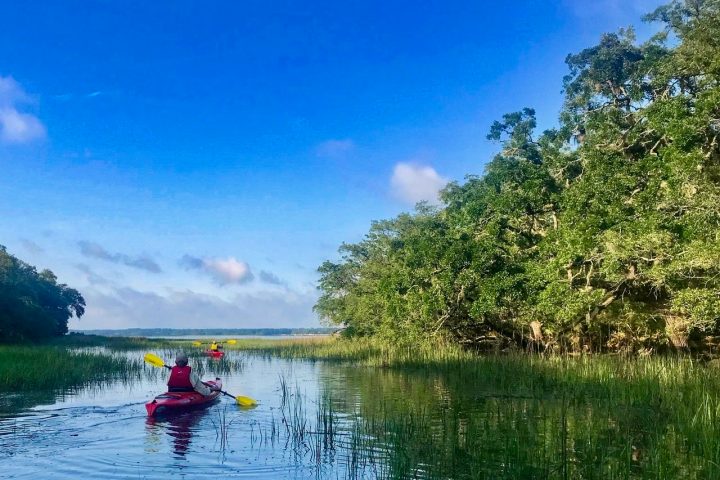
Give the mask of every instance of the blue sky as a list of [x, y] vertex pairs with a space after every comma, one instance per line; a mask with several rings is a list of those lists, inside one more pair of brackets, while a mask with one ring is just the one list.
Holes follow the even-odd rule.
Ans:
[[442, 184], [481, 171], [498, 147], [483, 139], [491, 123], [503, 114], [526, 106], [535, 107], [542, 128], [553, 126], [562, 102], [561, 87], [565, 56], [595, 43], [601, 33], [634, 24], [642, 38], [653, 28], [640, 24], [640, 17], [660, 3], [652, 0], [518, 1], [487, 5], [483, 2], [232, 2], [0, 1], [0, 225], [0, 244], [29, 263], [53, 270], [61, 280], [82, 291], [88, 303], [87, 316], [70, 324], [72, 328], [175, 327], [294, 327], [319, 325], [311, 309], [317, 295], [315, 268], [325, 259], [334, 259], [340, 242], [360, 240], [373, 219], [387, 218], [410, 209], [417, 200], [432, 200]]

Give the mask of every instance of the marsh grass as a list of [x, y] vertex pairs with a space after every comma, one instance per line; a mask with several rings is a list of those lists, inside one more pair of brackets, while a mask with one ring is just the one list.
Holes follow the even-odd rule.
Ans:
[[121, 379], [138, 374], [144, 368], [141, 361], [116, 356], [85, 352], [70, 351], [63, 348], [43, 346], [0, 346], [0, 392], [21, 391], [36, 389], [60, 389], [79, 386], [93, 382]]
[[109, 337], [97, 335], [77, 334], [71, 334], [55, 338], [44, 343], [44, 345], [49, 345], [70, 348], [77, 348], [100, 347], [118, 351], [127, 350], [150, 350], [169, 349], [173, 350], [184, 349], [191, 351], [197, 350], [190, 340], [156, 339], [141, 337]]
[[[331, 385], [316, 399], [307, 399], [284, 378], [280, 377], [283, 433], [294, 450], [313, 455], [319, 465], [331, 457], [344, 466], [345, 478], [578, 478], [606, 479], [627, 478], [720, 478], [720, 369], [713, 363], [680, 356], [655, 357], [498, 355], [482, 356], [452, 348], [418, 348], [413, 351], [363, 341], [350, 343], [329, 338], [293, 341], [254, 341], [235, 346], [255, 355], [326, 361], [347, 365], [346, 385], [357, 395], [346, 398], [333, 397]], [[315, 410], [306, 406], [316, 402]]]
[[0, 415], [8, 414], [43, 403], [53, 403], [58, 396], [84, 388], [101, 387], [109, 383], [118, 381], [128, 384], [136, 381], [148, 373], [140, 360], [116, 355], [74, 350], [53, 346], [0, 346]]
[[217, 409], [215, 417], [211, 419], [211, 424], [212, 424], [216, 434], [216, 443], [222, 456], [224, 457], [229, 447], [229, 435], [231, 431], [232, 424], [237, 420], [237, 417], [233, 418], [228, 413], [227, 405], [224, 409]]

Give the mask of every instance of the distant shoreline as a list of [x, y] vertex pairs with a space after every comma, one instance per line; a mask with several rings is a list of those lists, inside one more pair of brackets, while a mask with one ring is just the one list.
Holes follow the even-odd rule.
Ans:
[[69, 334], [75, 334], [98, 335], [112, 337], [160, 337], [217, 336], [295, 336], [329, 335], [335, 332], [338, 328], [254, 328], [232, 329], [215, 328], [195, 329], [146, 328], [130, 328], [128, 329], [106, 329], [84, 330], [71, 330]]

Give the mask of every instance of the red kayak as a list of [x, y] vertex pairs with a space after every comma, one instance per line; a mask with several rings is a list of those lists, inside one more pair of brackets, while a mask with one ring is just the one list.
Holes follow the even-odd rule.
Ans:
[[[152, 416], [163, 411], [176, 411], [199, 405], [207, 404], [215, 400], [221, 393], [218, 391], [213, 391], [210, 395], [205, 396], [197, 392], [167, 392], [157, 396], [150, 402], [145, 405], [147, 410], [148, 416]], [[215, 385], [222, 388], [222, 381], [218, 378], [217, 380], [205, 382], [210, 385]]]
[[206, 350], [205, 353], [209, 356], [213, 357], [214, 358], [221, 358], [224, 356], [224, 352], [223, 351], [215, 350]]

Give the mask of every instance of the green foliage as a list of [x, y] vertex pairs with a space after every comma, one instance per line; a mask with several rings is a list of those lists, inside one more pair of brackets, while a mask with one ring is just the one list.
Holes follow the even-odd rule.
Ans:
[[477, 347], [487, 342], [553, 349], [653, 349], [693, 345], [720, 333], [720, 184], [720, 0], [689, 0], [662, 7], [646, 18], [664, 23], [666, 30], [640, 45], [631, 30], [603, 36], [598, 45], [566, 58], [570, 70], [564, 81], [566, 99], [559, 128], [536, 135], [535, 111], [528, 108], [507, 115], [492, 125], [488, 138], [501, 143], [500, 153], [486, 165], [483, 176], [468, 176], [465, 184], [450, 183], [441, 194], [443, 206], [436, 209], [420, 204], [414, 213], [375, 223], [363, 242], [341, 246], [341, 259], [319, 267], [321, 296], [315, 309], [328, 323], [347, 326], [349, 335], [377, 335], [403, 345], [439, 336]]
[[74, 315], [81, 318], [85, 310], [85, 301], [80, 293], [64, 284], [57, 283], [57, 278], [49, 269], [38, 272], [34, 267], [23, 262], [7, 252], [4, 246], [0, 246], [0, 340], [7, 341], [26, 339], [37, 339], [63, 335], [68, 331], [68, 320]]

